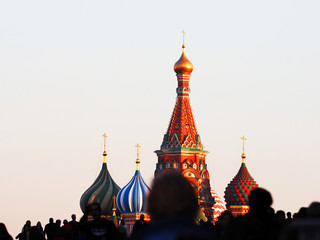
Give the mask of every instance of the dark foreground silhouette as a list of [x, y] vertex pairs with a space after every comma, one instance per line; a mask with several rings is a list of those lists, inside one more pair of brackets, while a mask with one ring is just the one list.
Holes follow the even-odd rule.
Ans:
[[[78, 223], [75, 215], [71, 215], [71, 221], [64, 220], [61, 226], [61, 220], [50, 218], [44, 229], [39, 221], [34, 227], [28, 219], [15, 239], [24, 240], [124, 240], [129, 238], [133, 240], [189, 240], [193, 239], [200, 240], [302, 240], [320, 240], [320, 202], [312, 202], [309, 207], [301, 207], [298, 213], [292, 214], [280, 210], [276, 212], [271, 208], [272, 196], [267, 190], [260, 188], [254, 189], [249, 196], [250, 212], [235, 219], [229, 211], [223, 212], [214, 224], [209, 217], [207, 222], [201, 222], [198, 226], [194, 221], [198, 208], [198, 200], [190, 183], [179, 173], [175, 171], [171, 171], [164, 174], [154, 180], [148, 200], [148, 211], [151, 218], [151, 222], [146, 222], [143, 215], [135, 223], [131, 236], [128, 236], [128, 229], [123, 219], [117, 228], [113, 221], [102, 218], [100, 204], [94, 203], [87, 206], [84, 214]], [[0, 240], [13, 240], [8, 232], [5, 224], [0, 223]]]

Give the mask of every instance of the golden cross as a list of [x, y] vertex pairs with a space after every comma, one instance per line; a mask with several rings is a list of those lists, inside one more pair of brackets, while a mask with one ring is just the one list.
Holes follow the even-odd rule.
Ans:
[[103, 135], [104, 139], [104, 152], [106, 152], [106, 140], [107, 136], [105, 132]]
[[184, 30], [182, 31], [183, 35], [183, 46], [185, 43], [185, 36], [186, 32]]
[[139, 148], [142, 147], [138, 144], [136, 145], [137, 149], [137, 161], [139, 158]]
[[245, 140], [247, 140], [244, 136], [241, 138], [243, 141], [243, 153], [244, 155], [244, 150]]

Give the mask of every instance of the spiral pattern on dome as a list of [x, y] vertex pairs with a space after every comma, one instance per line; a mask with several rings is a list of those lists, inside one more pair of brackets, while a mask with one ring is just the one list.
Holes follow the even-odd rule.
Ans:
[[101, 170], [98, 176], [92, 185], [85, 191], [81, 197], [80, 202], [80, 206], [83, 213], [87, 205], [95, 202], [100, 204], [101, 208], [101, 214], [107, 216], [112, 215], [113, 201], [113, 196], [117, 196], [118, 192], [119, 192], [120, 188], [114, 181], [108, 171], [106, 163], [104, 162]]
[[249, 205], [248, 198], [249, 195], [252, 190], [258, 187], [258, 185], [248, 171], [245, 163], [243, 162], [237, 174], [233, 179], [228, 185], [225, 191], [225, 200], [227, 204], [227, 206], [236, 205]]
[[215, 202], [213, 206], [213, 218], [216, 222], [218, 219], [218, 218], [221, 214], [223, 212], [227, 209], [226, 208], [223, 202], [216, 192], [212, 189], [211, 190], [212, 199], [213, 197]]
[[148, 195], [150, 191], [150, 187], [145, 183], [141, 175], [140, 170], [136, 170], [134, 175], [130, 181], [126, 186], [121, 189], [117, 196], [116, 201], [117, 206], [121, 213], [133, 213], [146, 212], [146, 204]]

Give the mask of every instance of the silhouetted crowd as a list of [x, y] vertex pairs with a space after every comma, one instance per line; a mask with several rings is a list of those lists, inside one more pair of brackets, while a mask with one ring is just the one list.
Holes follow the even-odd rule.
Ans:
[[[320, 240], [320, 202], [312, 202], [308, 208], [302, 207], [298, 213], [292, 214], [281, 210], [276, 212], [271, 208], [272, 196], [267, 190], [260, 188], [254, 189], [249, 196], [249, 203], [250, 211], [243, 216], [235, 217], [228, 211], [224, 211], [214, 224], [210, 218], [206, 221], [201, 221], [197, 225], [194, 220], [198, 210], [198, 200], [191, 185], [180, 173], [173, 171], [164, 174], [154, 180], [148, 199], [148, 211], [152, 221], [146, 222], [143, 213], [133, 227], [131, 237], [123, 218], [116, 227], [114, 222], [101, 216], [101, 209], [99, 204], [93, 203], [87, 206], [84, 213], [79, 222], [75, 221], [77, 217], [73, 214], [70, 221], [64, 220], [61, 226], [61, 220], [50, 219], [43, 229], [40, 221], [33, 227], [28, 219], [16, 239], [23, 240], [123, 240], [129, 239], [139, 240], [243, 240]], [[0, 240], [13, 240], [3, 223], [0, 223]]]

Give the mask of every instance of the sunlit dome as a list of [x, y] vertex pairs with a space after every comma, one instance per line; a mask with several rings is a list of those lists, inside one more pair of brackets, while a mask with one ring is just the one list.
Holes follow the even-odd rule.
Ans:
[[[139, 154], [136, 160], [137, 168], [134, 175], [130, 181], [126, 186], [121, 189], [117, 196], [116, 201], [117, 206], [121, 213], [135, 213], [146, 212], [146, 208], [147, 198], [150, 191], [150, 187], [146, 184], [141, 175], [139, 167], [140, 162], [139, 158]], [[140, 147], [139, 145], [136, 146]]]
[[174, 71], [178, 74], [191, 74], [191, 73], [193, 70], [193, 66], [191, 62], [190, 62], [186, 56], [185, 51], [185, 46], [183, 43], [182, 48], [182, 54], [179, 60], [175, 63], [174, 67]]
[[240, 168], [238, 172], [231, 182], [228, 185], [225, 191], [225, 200], [227, 204], [227, 206], [236, 205], [249, 205], [248, 197], [251, 191], [256, 188], [258, 187], [258, 185], [250, 174], [246, 166], [244, 159], [246, 158], [245, 154], [242, 154], [242, 163]]
[[100, 204], [101, 210], [101, 214], [107, 216], [112, 216], [113, 201], [113, 197], [117, 195], [120, 189], [120, 187], [115, 183], [110, 174], [107, 168], [106, 159], [107, 154], [105, 149], [103, 153], [104, 162], [103, 160], [102, 168], [98, 176], [92, 185], [85, 191], [81, 197], [80, 202], [80, 206], [83, 213], [87, 205], [95, 202]]

